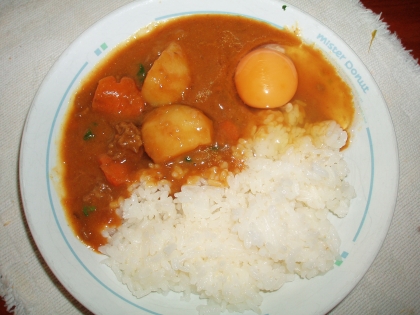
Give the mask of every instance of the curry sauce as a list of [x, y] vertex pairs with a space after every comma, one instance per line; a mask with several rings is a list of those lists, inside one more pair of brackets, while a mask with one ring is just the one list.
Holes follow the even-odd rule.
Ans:
[[[191, 74], [191, 83], [179, 103], [199, 109], [212, 121], [214, 130], [213, 144], [199, 148], [166, 163], [153, 175], [172, 182], [172, 193], [178, 190], [187, 180], [178, 173], [177, 168], [192, 175], [203, 176], [224, 162], [222, 177], [229, 171], [239, 171], [243, 165], [232, 156], [230, 149], [240, 137], [246, 137], [252, 124], [258, 124], [258, 109], [247, 107], [237, 94], [233, 78], [237, 64], [246, 53], [258, 46], [274, 43], [280, 44], [294, 63], [298, 74], [298, 89], [292, 100], [305, 103], [306, 123], [335, 119], [345, 130], [350, 127], [354, 114], [353, 99], [350, 89], [330, 63], [326, 61], [321, 52], [309, 45], [304, 44], [293, 32], [278, 29], [265, 23], [241, 17], [225, 15], [192, 15], [157, 24], [152, 31], [130, 40], [119, 47], [96, 68], [82, 83], [74, 97], [65, 120], [60, 152], [64, 171], [62, 179], [65, 195], [62, 201], [68, 219], [77, 237], [88, 246], [95, 250], [107, 242], [101, 233], [104, 228], [118, 227], [122, 221], [115, 211], [120, 199], [129, 197], [129, 184], [139, 180], [140, 173], [149, 171], [154, 161], [144, 152], [138, 132], [146, 115], [154, 109], [146, 102], [139, 116], [122, 119], [108, 116], [91, 109], [99, 80], [112, 75], [118, 82], [124, 77], [131, 78], [141, 92], [144, 76], [164, 49], [172, 42], [176, 42], [183, 48]], [[117, 160], [124, 165], [127, 178], [123, 183], [114, 184], [105, 176], [103, 167], [104, 159]]]

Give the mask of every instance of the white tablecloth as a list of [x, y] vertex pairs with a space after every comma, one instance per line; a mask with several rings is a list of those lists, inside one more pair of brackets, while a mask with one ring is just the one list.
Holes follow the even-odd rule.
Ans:
[[[18, 171], [19, 146], [24, 122], [33, 98], [47, 72], [60, 55], [84, 30], [107, 14], [130, 1], [126, 0], [65, 0], [61, 1], [45, 0], [2, 0], [0, 4], [0, 135], [1, 139], [0, 162], [0, 295], [6, 300], [9, 307], [15, 306], [15, 314], [77, 314], [89, 312], [72, 297], [53, 275], [34, 244], [26, 222], [19, 194]], [[373, 76], [382, 92], [392, 117], [398, 142], [400, 165], [399, 194], [393, 220], [382, 248], [369, 270], [356, 287], [331, 313], [340, 314], [420, 314], [420, 77], [420, 69], [417, 63], [401, 45], [398, 39], [389, 32], [378, 16], [367, 10], [356, 0], [288, 0], [289, 3], [312, 15], [337, 33], [359, 56]], [[373, 29], [379, 30], [369, 52], [368, 48]]]

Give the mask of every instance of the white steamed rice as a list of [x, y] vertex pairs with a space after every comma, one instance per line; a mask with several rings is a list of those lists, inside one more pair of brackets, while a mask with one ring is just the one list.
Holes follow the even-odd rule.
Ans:
[[233, 311], [253, 310], [258, 312], [262, 301], [261, 291], [277, 291], [285, 282], [292, 281], [296, 275], [308, 279], [332, 269], [335, 261], [339, 256], [340, 239], [336, 230], [327, 218], [329, 211], [340, 217], [346, 216], [354, 190], [345, 180], [348, 173], [348, 168], [339, 149], [345, 144], [347, 136], [337, 123], [331, 121], [299, 127], [299, 117], [298, 106], [287, 105], [285, 113], [267, 111], [263, 126], [255, 127], [251, 138], [240, 142], [235, 152], [246, 160], [247, 168], [240, 173], [228, 176], [228, 187], [209, 186], [203, 178], [194, 185], [185, 185], [174, 197], [170, 197], [170, 188], [164, 180], [156, 186], [144, 179], [134, 186], [132, 196], [121, 203], [123, 223], [117, 230], [109, 233], [108, 244], [99, 249], [108, 256], [105, 262], [136, 297], [142, 297], [154, 291], [165, 293], [169, 291], [183, 292], [183, 299], [188, 300], [190, 292], [208, 299], [208, 305], [199, 307], [199, 314], [218, 314], [226, 309]]

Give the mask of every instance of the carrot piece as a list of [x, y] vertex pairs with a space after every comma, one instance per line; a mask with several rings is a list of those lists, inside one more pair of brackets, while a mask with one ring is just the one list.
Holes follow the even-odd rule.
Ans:
[[129, 181], [129, 171], [126, 165], [113, 160], [106, 154], [102, 154], [99, 158], [100, 167], [109, 183], [113, 185], [117, 186]]
[[133, 79], [124, 76], [118, 84], [114, 76], [109, 76], [100, 80], [96, 89], [92, 105], [93, 110], [104, 114], [127, 118], [133, 118], [139, 115], [144, 108], [145, 104], [141, 92], [137, 87]]
[[222, 138], [226, 141], [231, 144], [236, 143], [240, 136], [239, 130], [237, 126], [231, 121], [230, 120], [226, 120], [222, 122], [221, 122], [219, 126], [219, 131]]

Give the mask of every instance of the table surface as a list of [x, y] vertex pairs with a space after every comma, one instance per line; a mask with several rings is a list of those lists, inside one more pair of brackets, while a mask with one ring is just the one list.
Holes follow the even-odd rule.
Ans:
[[[391, 32], [396, 33], [405, 48], [410, 51], [415, 59], [420, 60], [420, 1], [416, 0], [361, 0], [364, 6], [376, 13], [381, 15], [381, 20], [388, 24]], [[4, 301], [0, 298], [0, 315], [4, 315], [11, 314], [6, 310]]]
[[420, 60], [420, 1], [416, 0], [361, 0], [362, 3], [369, 9], [378, 14], [381, 14], [381, 19], [389, 25], [390, 31], [397, 34], [406, 50], [411, 50], [415, 59]]

